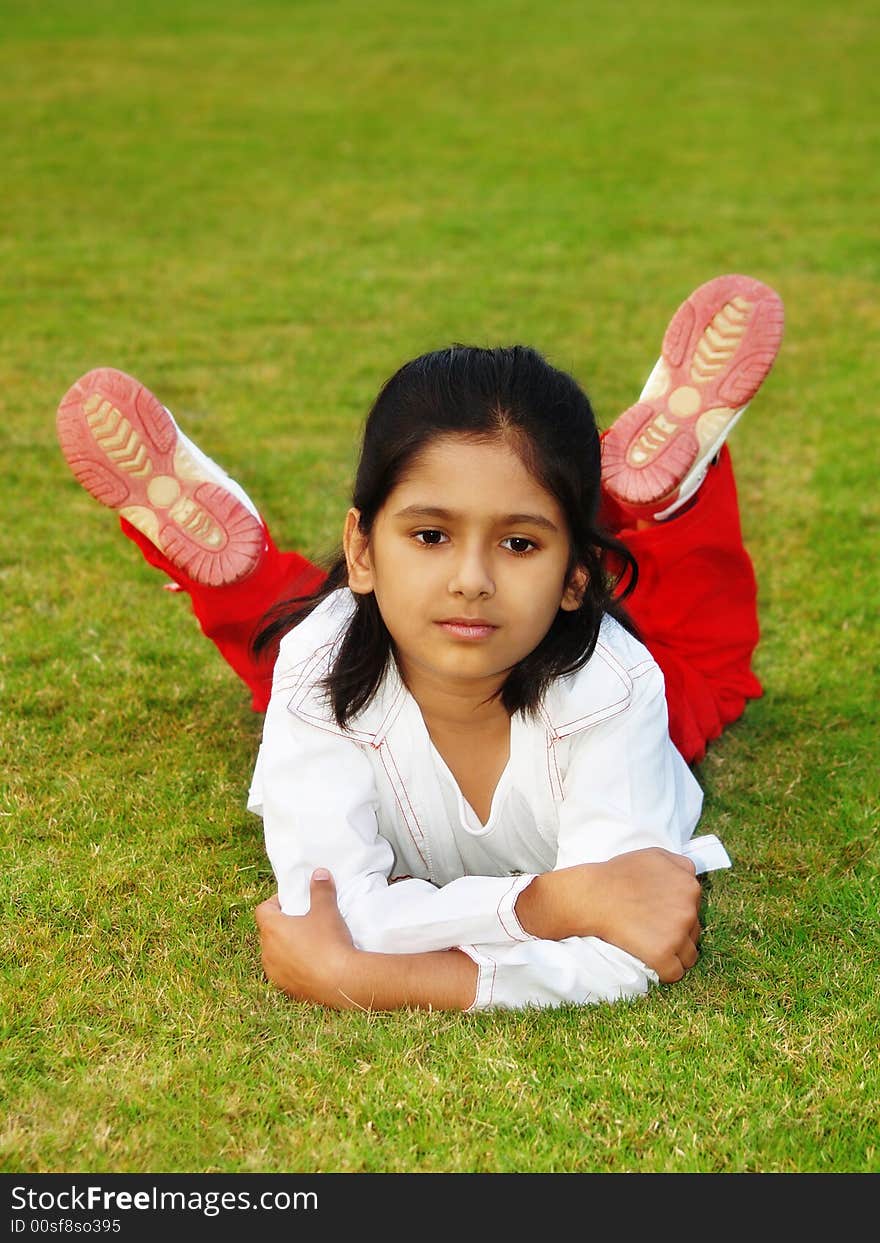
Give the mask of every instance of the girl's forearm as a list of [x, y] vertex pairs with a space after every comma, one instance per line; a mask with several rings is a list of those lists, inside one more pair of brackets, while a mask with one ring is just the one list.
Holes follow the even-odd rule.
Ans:
[[456, 949], [410, 954], [375, 953], [352, 949], [332, 996], [327, 997], [328, 1003], [343, 1008], [360, 1008], [378, 1010], [391, 1010], [409, 1007], [437, 1010], [467, 1010], [476, 996], [478, 967], [466, 954]]
[[517, 897], [516, 914], [524, 930], [541, 939], [562, 940], [570, 936], [585, 937], [594, 936], [628, 952], [655, 971], [662, 982], [677, 980], [695, 962], [700, 932], [699, 913], [702, 890], [691, 860], [660, 847], [648, 847], [619, 855], [600, 863], [575, 865], [536, 876]]
[[593, 930], [589, 925], [591, 886], [595, 876], [595, 865], [578, 865], [574, 867], [537, 875], [517, 897], [515, 908], [517, 917], [524, 930], [537, 938], [547, 940], [561, 940], [570, 936], [591, 934]]
[[478, 967], [464, 952], [453, 949], [412, 954], [367, 952], [356, 948], [337, 907], [335, 885], [326, 869], [315, 869], [310, 882], [310, 909], [305, 916], [289, 916], [282, 913], [277, 895], [257, 906], [256, 917], [260, 934], [263, 966], [267, 977], [294, 998], [340, 1009], [394, 1010], [409, 1007], [440, 1010], [467, 1010], [476, 998]]

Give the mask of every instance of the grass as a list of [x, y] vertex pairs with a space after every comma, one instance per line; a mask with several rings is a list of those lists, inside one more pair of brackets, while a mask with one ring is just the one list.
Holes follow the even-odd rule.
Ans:
[[[2, 0], [0, 258], [0, 427], [3, 500], [3, 890], [0, 1168], [9, 1171], [878, 1171], [878, 1157], [877, 629], [876, 395], [880, 387], [878, 18], [869, 2], [629, 5], [454, 0], [436, 8], [401, 3], [155, 0], [149, 6], [84, 0], [25, 6]], [[736, 866], [711, 881], [702, 962], [682, 983], [629, 1006], [515, 1014], [333, 1014], [290, 1003], [261, 978], [252, 909], [272, 888], [258, 823], [243, 806], [261, 724], [232, 675], [200, 637], [192, 620], [70, 475], [54, 441], [54, 407], [73, 379], [96, 364], [136, 373], [178, 413], [186, 430], [250, 489], [282, 543], [321, 555], [337, 541], [363, 416], [381, 382], [405, 358], [450, 341], [533, 344], [583, 381], [604, 424], [631, 401], [652, 365], [668, 317], [692, 287], [723, 271], [744, 271], [774, 284], [787, 303], [786, 343], [768, 384], [733, 438], [745, 530], [760, 581], [763, 633], [757, 664], [767, 692], [712, 749], [699, 774], [707, 794], [704, 827], [723, 836]]]

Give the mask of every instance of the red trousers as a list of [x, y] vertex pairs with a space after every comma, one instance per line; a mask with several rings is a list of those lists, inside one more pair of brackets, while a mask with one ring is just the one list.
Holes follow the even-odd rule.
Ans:
[[[607, 498], [603, 512], [604, 523], [627, 545], [639, 564], [639, 584], [626, 603], [641, 637], [665, 675], [670, 735], [689, 764], [701, 760], [710, 741], [742, 714], [747, 700], [761, 695], [761, 686], [751, 669], [751, 657], [758, 639], [755, 579], [751, 561], [743, 546], [734, 477], [729, 452], [723, 448], [717, 465], [711, 468], [691, 507], [680, 515], [649, 528], [633, 529]], [[266, 612], [281, 600], [309, 594], [323, 582], [326, 573], [296, 552], [280, 552], [266, 531], [267, 550], [257, 569], [240, 583], [218, 588], [198, 585], [174, 568], [151, 542], [123, 519], [122, 531], [138, 545], [148, 562], [160, 569], [188, 593], [201, 629], [251, 691], [254, 711], [264, 711], [268, 703], [274, 658], [271, 651], [256, 661], [250, 644]]]

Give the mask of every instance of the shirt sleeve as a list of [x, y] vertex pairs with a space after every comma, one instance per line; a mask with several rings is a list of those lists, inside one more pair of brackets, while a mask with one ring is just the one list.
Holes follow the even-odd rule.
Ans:
[[[262, 816], [267, 853], [277, 881], [280, 905], [286, 914], [301, 915], [309, 910], [309, 879], [315, 867], [327, 867], [334, 879], [341, 913], [358, 948], [379, 952], [412, 953], [454, 947], [461, 943], [513, 943], [529, 938], [516, 917], [514, 902], [532, 875], [509, 877], [466, 876], [439, 887], [426, 880], [413, 878], [388, 884], [395, 860], [391, 845], [379, 832], [377, 814], [378, 798], [372, 766], [359, 743], [334, 731], [304, 722], [287, 708], [291, 690], [275, 689], [268, 706], [261, 745], [248, 800], [249, 809]], [[276, 688], [286, 683], [283, 663], [275, 678]]]
[[582, 1005], [617, 1002], [643, 996], [658, 979], [656, 973], [631, 954], [594, 936], [553, 941], [534, 939], [525, 944], [465, 945], [458, 946], [476, 963], [478, 970], [476, 993], [468, 1012], [498, 1008], [553, 1007], [568, 1004]]
[[[564, 775], [556, 868], [587, 862], [601, 862], [621, 854], [649, 847], [661, 847], [676, 853], [692, 853], [691, 839], [702, 809], [702, 790], [669, 736], [664, 679], [658, 666], [652, 662], [643, 666], [633, 682], [632, 699], [626, 710], [594, 727], [573, 736]], [[726, 855], [713, 866], [730, 866]]]
[[[654, 665], [646, 665], [634, 682], [632, 700], [625, 711], [572, 737], [564, 776], [556, 869], [587, 862], [601, 862], [630, 851], [656, 846], [690, 856], [698, 872], [731, 865], [717, 837], [691, 838], [702, 807], [702, 791], [669, 737], [662, 672]], [[595, 937], [569, 938], [558, 942], [534, 939], [518, 945], [484, 944], [461, 945], [478, 967], [477, 991], [471, 1010], [611, 1002], [643, 996], [659, 980], [655, 972], [634, 956]]]

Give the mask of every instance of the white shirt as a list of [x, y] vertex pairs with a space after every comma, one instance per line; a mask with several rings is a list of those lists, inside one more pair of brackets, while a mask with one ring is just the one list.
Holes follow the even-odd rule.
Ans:
[[524, 931], [515, 914], [515, 899], [536, 874], [655, 845], [689, 855], [698, 872], [731, 865], [717, 837], [691, 838], [702, 807], [702, 791], [669, 737], [662, 674], [647, 649], [610, 617], [603, 620], [596, 650], [584, 669], [551, 685], [536, 719], [517, 712], [511, 717], [510, 758], [494, 792], [488, 821], [482, 825], [431, 741], [418, 705], [404, 686], [393, 659], [373, 700], [342, 730], [318, 686], [354, 608], [348, 588], [333, 593], [282, 641], [247, 807], [263, 817], [266, 847], [277, 881], [282, 911], [300, 916], [309, 909], [309, 879], [315, 867], [327, 867], [334, 877], [340, 909], [357, 947], [378, 952], [410, 953], [458, 947], [479, 965], [474, 1009], [610, 1001], [645, 993], [657, 974], [633, 956], [592, 936], [545, 942]]

